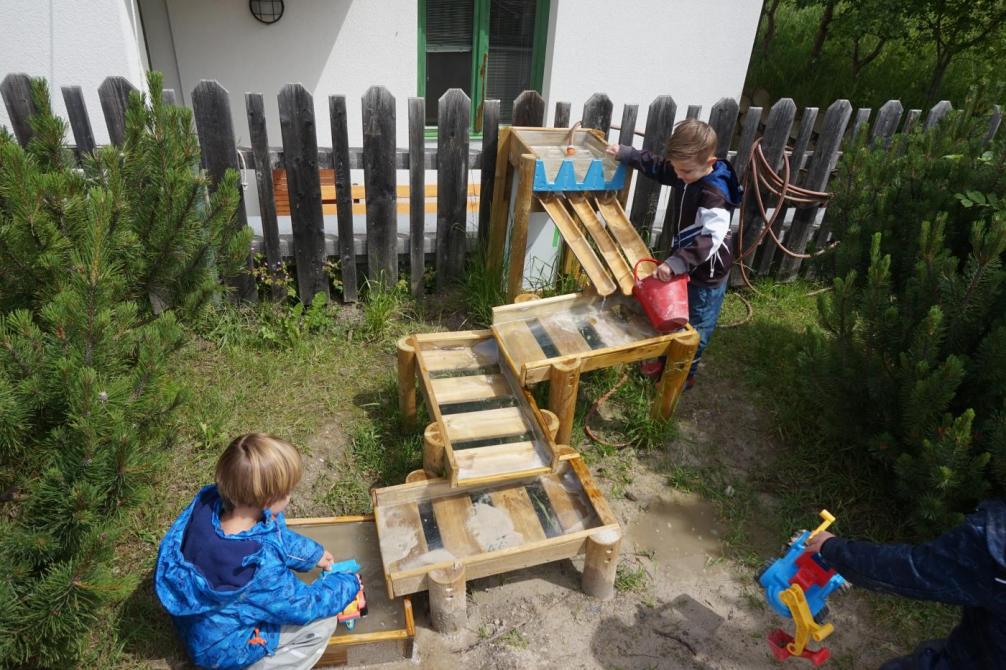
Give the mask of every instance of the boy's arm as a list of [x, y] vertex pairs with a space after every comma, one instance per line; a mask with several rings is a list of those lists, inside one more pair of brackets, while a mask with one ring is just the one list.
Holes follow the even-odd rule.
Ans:
[[309, 584], [304, 583], [287, 568], [280, 565], [254, 576], [257, 587], [247, 595], [244, 604], [257, 610], [256, 619], [270, 623], [302, 625], [318, 619], [334, 616], [343, 611], [355, 599], [360, 587], [356, 574], [340, 573], [328, 573]]
[[845, 578], [857, 586], [917, 599], [932, 600], [954, 605], [977, 606], [993, 597], [1001, 598], [1004, 587], [994, 579], [1000, 570], [989, 554], [983, 530], [970, 518], [967, 522], [932, 541], [921, 545], [884, 545], [835, 537], [826, 540], [820, 549], [822, 557]]
[[308, 571], [316, 567], [324, 552], [323, 546], [315, 541], [287, 528], [284, 515], [280, 514], [276, 518], [286, 553], [285, 560], [288, 567], [301, 572]]
[[660, 183], [680, 188], [684, 186], [684, 182], [679, 179], [670, 162], [658, 156], [647, 150], [638, 150], [630, 146], [620, 145], [618, 149], [617, 159]]

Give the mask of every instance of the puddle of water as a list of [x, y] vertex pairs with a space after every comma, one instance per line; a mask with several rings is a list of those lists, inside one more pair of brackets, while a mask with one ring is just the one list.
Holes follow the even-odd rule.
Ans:
[[698, 496], [674, 492], [654, 498], [647, 509], [640, 514], [630, 526], [627, 534], [638, 552], [652, 552], [654, 562], [672, 572], [694, 575], [702, 572], [710, 559], [722, 556], [721, 536], [722, 532], [715, 507]]

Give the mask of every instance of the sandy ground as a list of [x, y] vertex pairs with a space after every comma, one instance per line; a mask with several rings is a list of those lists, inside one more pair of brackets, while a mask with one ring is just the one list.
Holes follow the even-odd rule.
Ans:
[[[765, 604], [751, 570], [723, 557], [722, 529], [714, 507], [697, 496], [676, 491], [644, 461], [632, 472], [631, 498], [609, 496], [609, 501], [626, 531], [622, 547], [622, 561], [630, 567], [642, 567], [648, 576], [641, 591], [618, 594], [612, 601], [602, 602], [584, 595], [579, 589], [582, 559], [554, 563], [468, 583], [469, 623], [467, 629], [450, 637], [430, 631], [425, 594], [414, 596], [418, 632], [412, 660], [362, 666], [390, 670], [413, 668], [446, 669], [603, 668], [640, 670], [654, 668], [779, 668], [765, 644], [766, 633], [783, 623]], [[769, 427], [740, 388], [707, 373], [700, 384], [684, 398], [678, 410], [681, 436], [669, 445], [666, 457], [685, 463], [719, 463], [741, 477], [773, 448]], [[837, 631], [826, 643], [834, 655], [827, 668], [876, 668], [886, 659], [903, 652], [879, 633], [855, 591], [832, 597], [830, 619]], [[783, 539], [766, 538], [766, 557], [781, 547]], [[721, 407], [731, 407], [731, 421], [714, 420]], [[612, 490], [603, 476], [596, 477], [607, 494]], [[811, 667], [792, 659], [788, 667]]]

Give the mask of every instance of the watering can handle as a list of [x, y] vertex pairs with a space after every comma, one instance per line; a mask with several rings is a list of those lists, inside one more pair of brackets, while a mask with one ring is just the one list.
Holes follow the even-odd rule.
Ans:
[[643, 258], [638, 260], [633, 267], [633, 279], [635, 284], [639, 284], [639, 280], [637, 272], [639, 265], [645, 262], [652, 262], [659, 266], [660, 262], [653, 258]]

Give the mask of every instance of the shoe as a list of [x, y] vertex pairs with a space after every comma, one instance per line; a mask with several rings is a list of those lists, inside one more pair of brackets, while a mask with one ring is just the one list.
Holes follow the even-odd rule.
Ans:
[[643, 375], [652, 380], [659, 380], [663, 372], [665, 364], [665, 358], [663, 357], [658, 358], [648, 359], [640, 362], [640, 371]]

